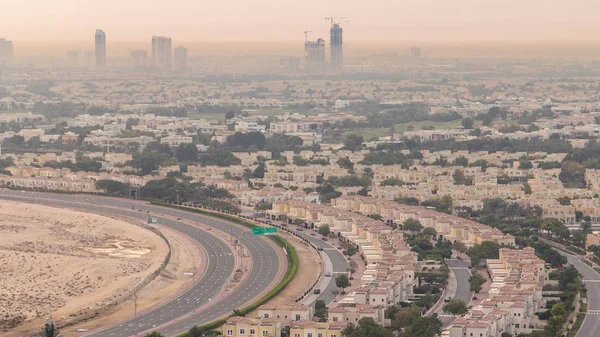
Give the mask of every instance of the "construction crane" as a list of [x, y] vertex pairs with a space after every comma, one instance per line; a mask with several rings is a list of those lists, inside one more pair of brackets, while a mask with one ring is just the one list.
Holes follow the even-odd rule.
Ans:
[[[347, 17], [339, 17], [335, 18], [333, 16], [327, 17], [326, 16], [325, 20], [329, 20], [331, 23], [332, 28], [334, 24], [339, 23], [341, 23], [337, 21], [340, 20], [347, 19]], [[347, 20], [346, 22], [348, 22]]]
[[305, 36], [305, 42], [308, 42], [308, 34], [312, 32], [312, 31], [305, 30], [304, 32]]

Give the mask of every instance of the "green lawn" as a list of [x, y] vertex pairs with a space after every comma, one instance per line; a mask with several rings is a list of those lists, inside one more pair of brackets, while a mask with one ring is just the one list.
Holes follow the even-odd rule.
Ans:
[[[396, 124], [394, 128], [395, 133], [398, 134], [408, 130], [411, 125], [414, 130], [421, 130], [427, 126], [433, 126], [437, 130], [449, 129], [462, 127], [461, 120], [456, 120], [449, 122], [435, 122], [425, 121]], [[362, 129], [345, 132], [343, 136], [345, 137], [350, 134], [357, 134], [362, 136], [365, 140], [369, 140], [375, 137], [389, 136], [390, 128], [368, 128], [366, 129]], [[474, 127], [480, 126], [481, 122], [476, 120]]]

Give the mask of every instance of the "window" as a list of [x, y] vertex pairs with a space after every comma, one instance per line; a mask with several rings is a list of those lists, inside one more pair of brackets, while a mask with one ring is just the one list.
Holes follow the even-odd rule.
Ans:
[[317, 333], [317, 337], [323, 337], [323, 334], [321, 333]]
[[277, 315], [277, 318], [280, 318], [280, 315]]
[[265, 313], [264, 316], [264, 318], [269, 318], [269, 314], [267, 313]]
[[255, 329], [250, 329], [249, 332], [250, 335], [255, 335], [256, 333]]
[[286, 319], [289, 317], [286, 315], [283, 317]]
[[313, 337], [313, 333], [307, 333], [307, 337]]
[[240, 335], [245, 335], [245, 329], [240, 329], [239, 332]]
[[294, 334], [294, 337], [300, 337], [300, 334]]
[[301, 319], [301, 315], [297, 314], [296, 313], [295, 320], [298, 321]]
[[520, 326], [519, 324], [515, 324], [515, 326], [518, 330]]
[[333, 334], [331, 334], [330, 337], [337, 337], [337, 335]]
[[333, 318], [333, 322], [337, 322], [338, 321], [338, 317], [334, 316]]
[[264, 337], [270, 336], [269, 335], [268, 331], [264, 331], [263, 330], [262, 335]]
[[233, 330], [227, 330], [227, 331], [226, 335], [229, 336], [233, 336]]

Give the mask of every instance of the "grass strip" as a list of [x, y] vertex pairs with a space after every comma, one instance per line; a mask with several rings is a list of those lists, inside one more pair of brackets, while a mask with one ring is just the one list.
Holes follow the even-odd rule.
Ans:
[[[277, 245], [285, 249], [287, 246], [287, 270], [281, 281], [270, 291], [257, 301], [242, 309], [236, 310], [226, 318], [211, 322], [199, 327], [204, 330], [211, 330], [219, 327], [226, 323], [227, 319], [233, 316], [243, 316], [261, 306], [281, 292], [289, 284], [296, 274], [298, 267], [298, 257], [295, 249], [292, 245], [286, 244], [285, 240], [278, 236], [269, 236]], [[185, 206], [181, 206], [155, 201], [149, 202], [154, 205], [180, 209], [226, 220], [243, 226], [249, 228], [261, 227], [251, 222], [241, 219], [236, 216], [195, 208]], [[188, 332], [176, 336], [179, 337], [190, 337]]]

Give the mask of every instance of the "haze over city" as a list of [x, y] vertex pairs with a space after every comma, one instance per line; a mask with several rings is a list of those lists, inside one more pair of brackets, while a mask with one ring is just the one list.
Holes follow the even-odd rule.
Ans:
[[213, 0], [0, 0], [0, 337], [559, 337], [597, 337], [600, 324], [600, 39], [599, 0], [525, 0]]

